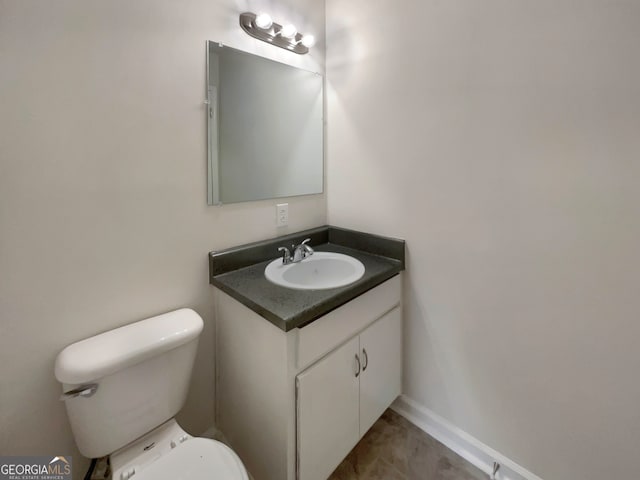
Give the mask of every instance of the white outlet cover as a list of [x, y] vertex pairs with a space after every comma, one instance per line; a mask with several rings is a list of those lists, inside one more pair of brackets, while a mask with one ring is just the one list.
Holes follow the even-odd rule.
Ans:
[[282, 204], [276, 204], [276, 223], [277, 227], [283, 227], [288, 225], [288, 203]]

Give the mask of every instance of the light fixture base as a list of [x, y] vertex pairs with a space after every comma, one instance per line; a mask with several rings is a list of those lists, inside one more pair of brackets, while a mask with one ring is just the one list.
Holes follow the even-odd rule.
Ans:
[[255, 25], [256, 14], [250, 12], [240, 13], [239, 21], [241, 28], [249, 35], [260, 40], [298, 54], [307, 54], [310, 49], [301, 43], [302, 35], [298, 32], [293, 39], [288, 39], [283, 37], [278, 34], [282, 28], [282, 26], [274, 22], [269, 29], [261, 29]]

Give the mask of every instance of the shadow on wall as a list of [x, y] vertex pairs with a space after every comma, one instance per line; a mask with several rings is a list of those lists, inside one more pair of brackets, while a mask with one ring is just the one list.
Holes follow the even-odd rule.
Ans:
[[331, 38], [331, 54], [327, 57], [331, 59], [326, 65], [327, 72], [330, 72], [330, 83], [327, 77], [327, 86], [330, 90], [329, 83], [342, 86], [347, 84], [352, 80], [353, 74], [357, 72], [356, 62], [366, 57], [367, 53], [366, 43], [354, 35], [354, 30], [350, 29], [349, 24], [355, 20], [345, 17], [336, 20], [331, 25], [327, 25], [327, 38]]
[[[473, 398], [467, 394], [462, 397], [452, 395], [452, 391], [467, 391], [472, 383], [454, 385], [450, 383], [454, 379], [467, 378], [467, 372], [462, 371], [461, 365], [464, 365], [464, 347], [456, 337], [456, 333], [447, 321], [449, 307], [445, 305], [424, 305], [431, 290], [428, 286], [429, 280], [428, 274], [420, 276], [410, 267], [415, 264], [409, 244], [406, 255], [406, 268], [403, 287], [404, 329], [404, 339], [403, 392], [410, 398], [432, 409], [451, 421], [457, 420], [454, 412], [461, 408], [465, 411], [476, 411]], [[416, 389], [414, 385], [430, 385], [429, 390]], [[442, 319], [436, 323], [433, 318]], [[411, 352], [410, 359], [405, 353]]]
[[422, 397], [421, 392], [413, 391], [409, 387], [416, 384], [410, 380], [419, 375], [427, 385], [438, 385], [437, 393], [432, 391], [432, 395], [439, 395], [439, 402], [445, 409], [441, 411], [444, 416], [451, 414], [450, 403], [451, 398], [446, 387], [447, 357], [446, 352], [441, 352], [442, 348], [437, 348], [437, 334], [429, 319], [427, 309], [421, 302], [418, 293], [421, 284], [420, 280], [412, 270], [413, 262], [411, 248], [407, 244], [406, 257], [406, 269], [404, 273], [403, 293], [404, 341], [403, 352], [413, 352], [413, 356], [410, 360], [405, 354], [403, 369], [403, 393], [424, 403], [426, 399]]

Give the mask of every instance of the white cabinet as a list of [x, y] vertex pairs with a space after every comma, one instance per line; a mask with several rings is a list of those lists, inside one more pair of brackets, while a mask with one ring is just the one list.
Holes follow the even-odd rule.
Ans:
[[401, 394], [401, 359], [401, 312], [399, 307], [393, 310], [361, 333], [360, 338], [360, 349], [363, 370], [360, 376], [360, 436], [362, 437], [389, 406]]
[[304, 327], [284, 332], [223, 292], [216, 290], [216, 422], [255, 480], [325, 480], [334, 469], [401, 391], [401, 275], [390, 279]]
[[357, 442], [360, 434], [359, 423], [359, 369], [356, 359], [359, 347], [358, 337], [351, 340], [297, 376], [296, 389], [297, 393], [298, 459], [298, 468], [299, 478], [307, 480], [325, 480]]
[[299, 480], [325, 480], [390, 404], [401, 392], [401, 310], [397, 307], [359, 334], [298, 375], [296, 384], [298, 473]]

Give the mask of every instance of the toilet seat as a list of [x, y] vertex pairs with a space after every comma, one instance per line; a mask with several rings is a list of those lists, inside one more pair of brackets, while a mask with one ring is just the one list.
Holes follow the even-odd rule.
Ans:
[[215, 440], [193, 437], [177, 446], [144, 468], [133, 475], [131, 480], [248, 480], [248, 475], [242, 463], [234, 451], [222, 443]]

